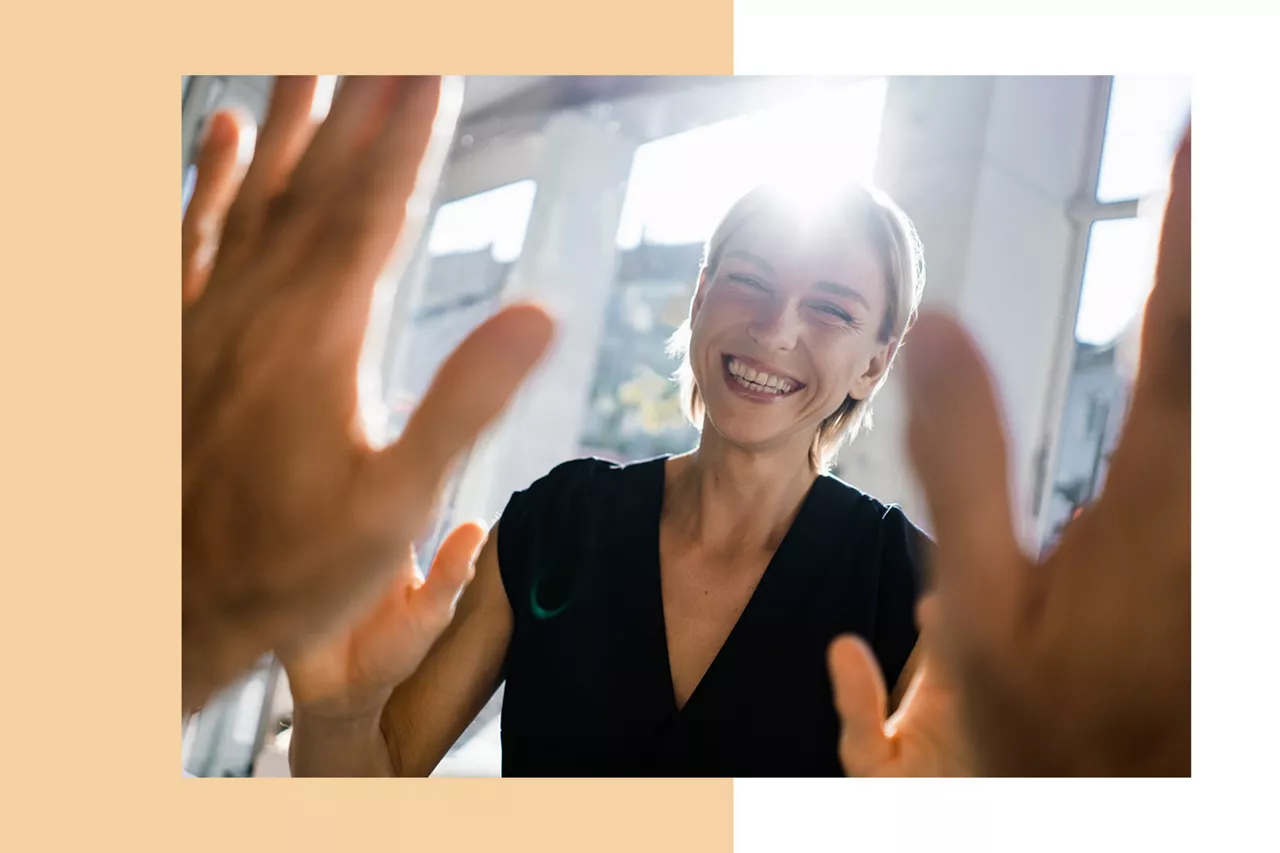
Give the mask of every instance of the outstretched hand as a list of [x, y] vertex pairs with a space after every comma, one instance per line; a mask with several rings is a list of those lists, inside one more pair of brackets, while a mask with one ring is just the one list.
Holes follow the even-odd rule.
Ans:
[[865, 777], [971, 776], [974, 764], [956, 717], [956, 692], [943, 671], [927, 654], [915, 671], [897, 710], [886, 720], [888, 696], [880, 668], [869, 645], [857, 638], [845, 635], [832, 644], [829, 655], [837, 711], [842, 722], [839, 752], [846, 775]]
[[432, 131], [440, 92], [439, 78], [346, 78], [319, 127], [310, 119], [316, 77], [279, 78], [251, 162], [242, 177], [235, 156], [241, 129], [232, 116], [218, 115], [211, 124], [183, 229], [182, 451], [183, 455], [183, 709], [192, 709], [263, 654], [301, 636], [330, 631], [368, 611], [381, 596], [428, 518], [453, 461], [501, 411], [550, 343], [552, 324], [546, 313], [530, 305], [507, 308], [482, 325], [449, 357], [397, 443], [376, 451], [365, 437], [358, 413], [357, 370], [376, 280], [396, 243]]
[[342, 626], [332, 633], [301, 638], [276, 652], [286, 670], [295, 708], [332, 718], [350, 718], [379, 713], [393, 690], [412, 674], [451, 621], [459, 595], [474, 575], [474, 562], [485, 539], [485, 529], [475, 522], [460, 525], [443, 540], [423, 581], [419, 579], [412, 552], [406, 553], [402, 567], [371, 612], [365, 618]]
[[[1100, 498], [1069, 524], [1055, 550], [1039, 563], [1020, 551], [1012, 523], [1006, 444], [991, 377], [972, 339], [953, 321], [940, 316], [922, 316], [905, 351], [910, 408], [910, 451], [929, 503], [938, 541], [933, 568], [935, 590], [921, 609], [921, 626], [955, 688], [954, 731], [972, 752], [976, 773], [995, 775], [1190, 775], [1190, 433], [1191, 420], [1190, 133], [1175, 158], [1153, 289], [1144, 313], [1140, 364], [1131, 407]], [[845, 728], [844, 762], [851, 773], [870, 766], [936, 773], [938, 765], [912, 762], [904, 740], [898, 762], [884, 758], [893, 742], [870, 737], [872, 706], [883, 707], [852, 645], [833, 648], [833, 675]], [[899, 742], [920, 711], [909, 707], [900, 712]]]

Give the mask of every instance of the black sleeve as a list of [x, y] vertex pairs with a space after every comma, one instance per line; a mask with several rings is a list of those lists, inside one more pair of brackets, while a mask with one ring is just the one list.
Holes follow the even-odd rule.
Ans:
[[[580, 562], [572, 551], [581, 541], [581, 531], [587, 526], [593, 479], [607, 463], [594, 459], [575, 459], [561, 464], [525, 489], [512, 495], [498, 522], [497, 547], [500, 573], [507, 596], [518, 626], [532, 606], [554, 607], [554, 599], [564, 594], [563, 588], [570, 578], [559, 576]], [[536, 576], [541, 586], [536, 595], [532, 587]]]
[[887, 690], [892, 693], [918, 639], [918, 629], [915, 619], [915, 609], [925, 586], [927, 563], [932, 544], [928, 537], [910, 522], [901, 509], [895, 506], [888, 508], [881, 523], [881, 575], [878, 586], [877, 609], [872, 646], [881, 665]]

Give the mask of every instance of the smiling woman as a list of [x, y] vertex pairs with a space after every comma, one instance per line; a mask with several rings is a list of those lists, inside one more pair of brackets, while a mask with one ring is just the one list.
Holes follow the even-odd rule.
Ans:
[[[911, 220], [885, 195], [850, 181], [830, 193], [798, 192], [796, 186], [763, 186], [748, 193], [727, 212], [708, 242], [690, 316], [671, 339], [671, 353], [684, 359], [679, 372], [688, 419], [701, 430], [706, 416], [718, 425], [715, 412], [707, 413], [707, 400], [722, 383], [699, 383], [692, 351], [699, 308], [710, 292], [738, 318], [740, 350], [712, 354], [712, 362], [721, 361], [735, 395], [756, 402], [774, 402], [801, 395], [808, 383], [783, 372], [785, 367], [750, 358], [748, 352], [769, 345], [768, 337], [782, 336], [772, 343], [796, 369], [825, 380], [806, 400], [797, 400], [809, 417], [795, 417], [791, 431], [813, 435], [808, 457], [815, 471], [826, 472], [841, 444], [871, 424], [871, 401], [887, 377], [895, 354], [918, 309], [926, 279], [922, 248]], [[727, 408], [719, 417], [727, 423], [734, 411]], [[816, 425], [811, 423], [813, 411], [823, 412]], [[755, 412], [751, 422], [758, 427], [763, 423]], [[800, 334], [807, 324], [814, 334]], [[825, 367], [835, 365], [834, 376]]]
[[[910, 677], [926, 538], [903, 514], [825, 473], [837, 446], [865, 423], [921, 298], [925, 274], [920, 244], [910, 220], [885, 195], [850, 183], [835, 192], [795, 194], [774, 187], [754, 189], [733, 205], [707, 243], [688, 317], [672, 344], [685, 357], [681, 375], [689, 417], [702, 432], [695, 450], [622, 466], [590, 458], [565, 462], [510, 500], [481, 554], [453, 621], [420, 663], [366, 667], [384, 673], [374, 682], [309, 679], [306, 664], [325, 650], [313, 650], [289, 672], [298, 703], [293, 751], [295, 774], [351, 772], [428, 775], [503, 680], [502, 741], [503, 775], [819, 776], [841, 774], [840, 724], [827, 671], [827, 649], [839, 634], [865, 639], [870, 669], [899, 696]], [[361, 625], [346, 642], [383, 634], [396, 626]], [[857, 773], [878, 773], [875, 761], [860, 760]], [[938, 758], [935, 773], [953, 767]]]

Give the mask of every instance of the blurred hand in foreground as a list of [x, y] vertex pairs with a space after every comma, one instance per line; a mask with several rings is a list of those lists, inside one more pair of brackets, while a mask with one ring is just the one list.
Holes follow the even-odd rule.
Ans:
[[191, 711], [271, 649], [331, 632], [367, 614], [385, 593], [430, 516], [452, 462], [501, 411], [548, 346], [553, 330], [547, 314], [531, 305], [507, 308], [482, 325], [450, 356], [396, 444], [375, 451], [366, 440], [358, 412], [357, 371], [376, 281], [396, 244], [431, 134], [439, 100], [440, 78], [345, 78], [323, 123], [311, 120], [316, 77], [279, 78], [251, 161], [242, 176], [236, 157], [242, 129], [233, 116], [219, 113], [211, 122], [198, 166], [198, 179], [183, 224], [182, 446], [183, 706]]
[[932, 592], [920, 606], [920, 623], [934, 656], [911, 689], [927, 690], [941, 671], [952, 685], [913, 715], [909, 703], [887, 727], [883, 722], [883, 688], [869, 656], [851, 639], [839, 639], [832, 649], [832, 672], [844, 726], [842, 753], [848, 773], [905, 772], [911, 775], [946, 775], [949, 755], [972, 754], [974, 772], [985, 775], [1190, 775], [1190, 431], [1191, 425], [1190, 132], [1176, 154], [1154, 281], [1143, 319], [1140, 361], [1127, 420], [1099, 500], [1069, 524], [1055, 549], [1040, 563], [1026, 557], [1017, 544], [1012, 523], [1007, 449], [991, 376], [973, 341], [956, 322], [937, 315], [920, 318], [905, 352], [910, 408], [910, 450], [927, 496], [937, 535]]

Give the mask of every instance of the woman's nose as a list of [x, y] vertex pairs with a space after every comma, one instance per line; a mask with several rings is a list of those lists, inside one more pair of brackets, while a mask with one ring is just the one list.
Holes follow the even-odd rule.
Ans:
[[752, 319], [748, 332], [752, 339], [763, 348], [784, 351], [794, 348], [798, 338], [800, 325], [794, 309], [788, 302], [773, 301], [761, 307]]

